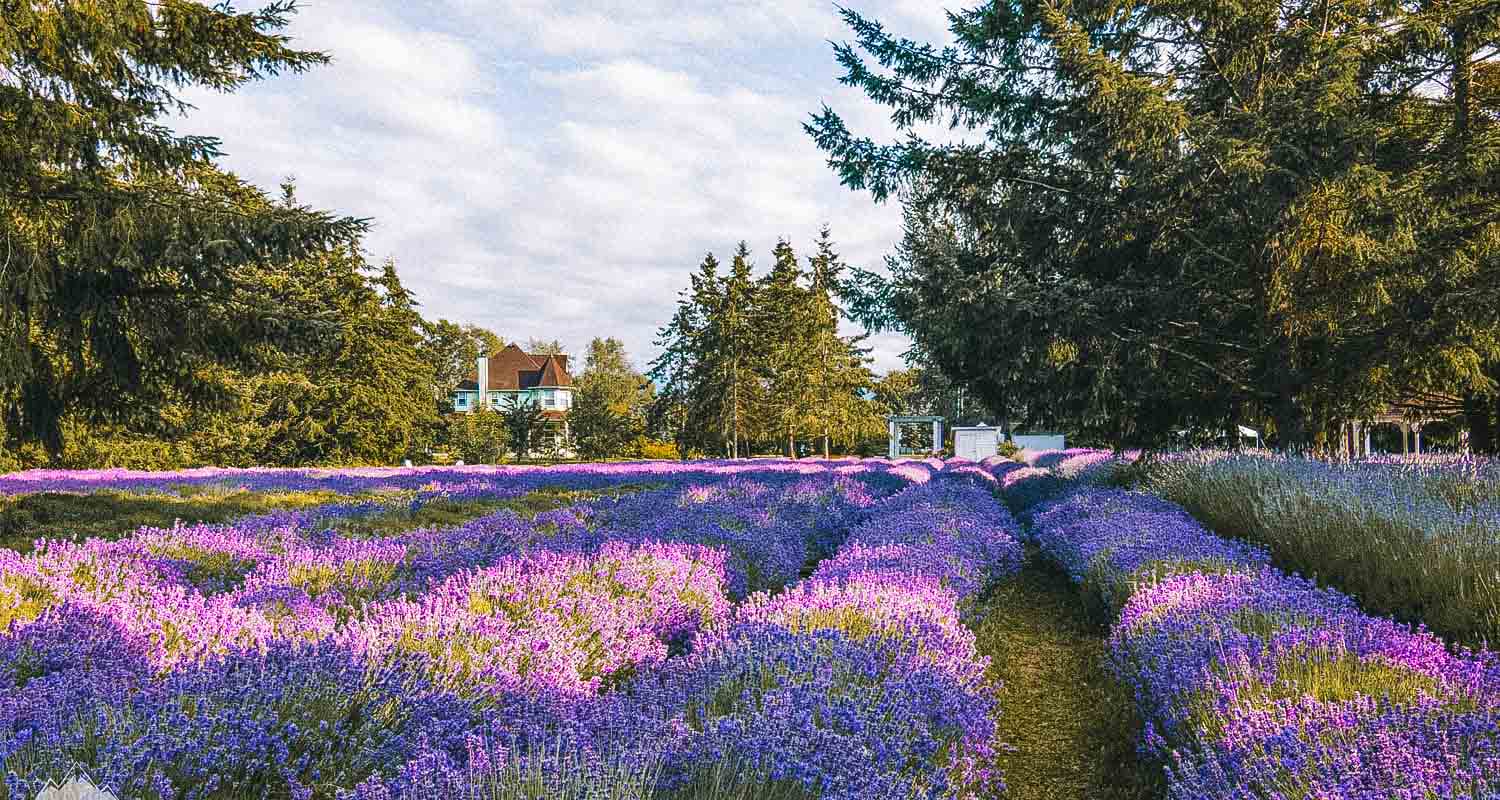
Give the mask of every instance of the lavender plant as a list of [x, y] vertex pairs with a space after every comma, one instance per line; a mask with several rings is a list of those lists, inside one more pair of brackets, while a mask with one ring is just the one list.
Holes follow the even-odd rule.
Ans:
[[1262, 544], [1285, 568], [1300, 571], [1357, 596], [1366, 609], [1427, 625], [1448, 638], [1474, 646], [1500, 642], [1500, 468], [1492, 460], [1434, 459], [1394, 462], [1329, 463], [1296, 457], [1201, 452], [1164, 459], [1146, 473], [1145, 487], [1179, 504], [1218, 533]]

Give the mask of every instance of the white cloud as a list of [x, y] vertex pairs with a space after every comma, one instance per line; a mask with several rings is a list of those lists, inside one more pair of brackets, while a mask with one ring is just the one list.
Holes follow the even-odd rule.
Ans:
[[[838, 71], [825, 40], [848, 38], [833, 6], [796, 0], [704, 4], [682, 0], [621, 0], [584, 4], [523, 0], [503, 3], [451, 0], [416, 16], [394, 1], [322, 0], [304, 5], [290, 29], [296, 45], [330, 52], [335, 63], [302, 76], [279, 76], [232, 95], [194, 93], [199, 108], [180, 128], [222, 137], [230, 169], [267, 188], [293, 174], [304, 202], [375, 220], [366, 244], [374, 258], [395, 257], [404, 281], [417, 292], [426, 314], [485, 324], [508, 338], [559, 338], [577, 352], [593, 335], [621, 337], [639, 363], [650, 359], [656, 328], [668, 320], [689, 274], [709, 249], [726, 259], [738, 240], [747, 239], [763, 269], [779, 236], [808, 253], [819, 227], [828, 222], [848, 262], [878, 267], [900, 234], [899, 211], [841, 187], [800, 125], [826, 101], [876, 136], [885, 132], [883, 111], [836, 82]], [[941, 8], [916, 0], [884, 0], [861, 9], [914, 37], [940, 37], [944, 23]], [[904, 339], [886, 334], [871, 339], [879, 369], [898, 367]]]

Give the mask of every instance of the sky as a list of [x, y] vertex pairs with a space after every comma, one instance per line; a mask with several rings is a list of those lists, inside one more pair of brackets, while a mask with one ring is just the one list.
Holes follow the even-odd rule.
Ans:
[[[839, 82], [830, 42], [851, 38], [834, 5], [816, 0], [608, 0], [584, 3], [543, 0], [306, 0], [286, 31], [296, 47], [327, 52], [334, 62], [301, 75], [276, 76], [225, 95], [196, 89], [184, 97], [197, 108], [175, 125], [180, 132], [215, 135], [223, 141], [223, 166], [269, 191], [292, 177], [302, 203], [373, 221], [364, 245], [372, 261], [394, 259], [403, 282], [417, 294], [425, 317], [480, 324], [509, 340], [557, 339], [578, 355], [593, 336], [619, 337], [640, 368], [658, 352], [652, 342], [706, 251], [726, 262], [739, 239], [748, 241], [761, 273], [779, 236], [809, 256], [819, 227], [828, 223], [846, 263], [879, 268], [900, 236], [900, 207], [842, 187], [800, 124], [827, 102], [860, 134], [889, 137], [887, 112]], [[883, 22], [891, 32], [925, 41], [946, 42], [943, 6], [920, 0], [846, 0], [851, 8]], [[886, 332], [870, 339], [876, 371], [900, 367], [907, 340]]]

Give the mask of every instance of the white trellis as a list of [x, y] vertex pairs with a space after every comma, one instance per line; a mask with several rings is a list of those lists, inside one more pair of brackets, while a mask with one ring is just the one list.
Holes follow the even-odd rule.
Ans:
[[[895, 415], [887, 417], [889, 439], [888, 456], [892, 459], [913, 455], [925, 455], [941, 454], [943, 447], [943, 427], [944, 418], [940, 416], [912, 416]], [[932, 435], [931, 450], [926, 452], [918, 450], [906, 451], [901, 447], [901, 431], [906, 425], [931, 425]]]

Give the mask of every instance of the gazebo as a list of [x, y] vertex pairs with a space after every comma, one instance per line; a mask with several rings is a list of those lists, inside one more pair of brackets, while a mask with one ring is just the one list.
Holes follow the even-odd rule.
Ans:
[[[941, 454], [943, 447], [943, 426], [944, 418], [940, 416], [915, 416], [893, 415], [887, 417], [889, 439], [888, 456], [892, 459], [908, 456]], [[906, 425], [925, 425], [931, 425], [932, 435], [932, 443], [930, 453], [917, 450], [907, 451], [901, 447], [901, 431]]]
[[1414, 417], [1397, 407], [1392, 407], [1365, 420], [1346, 423], [1341, 430], [1340, 451], [1348, 456], [1357, 458], [1372, 455], [1371, 431], [1375, 424], [1394, 424], [1400, 429], [1402, 436], [1401, 455], [1422, 454], [1422, 429], [1424, 425], [1436, 421], [1430, 418]]

